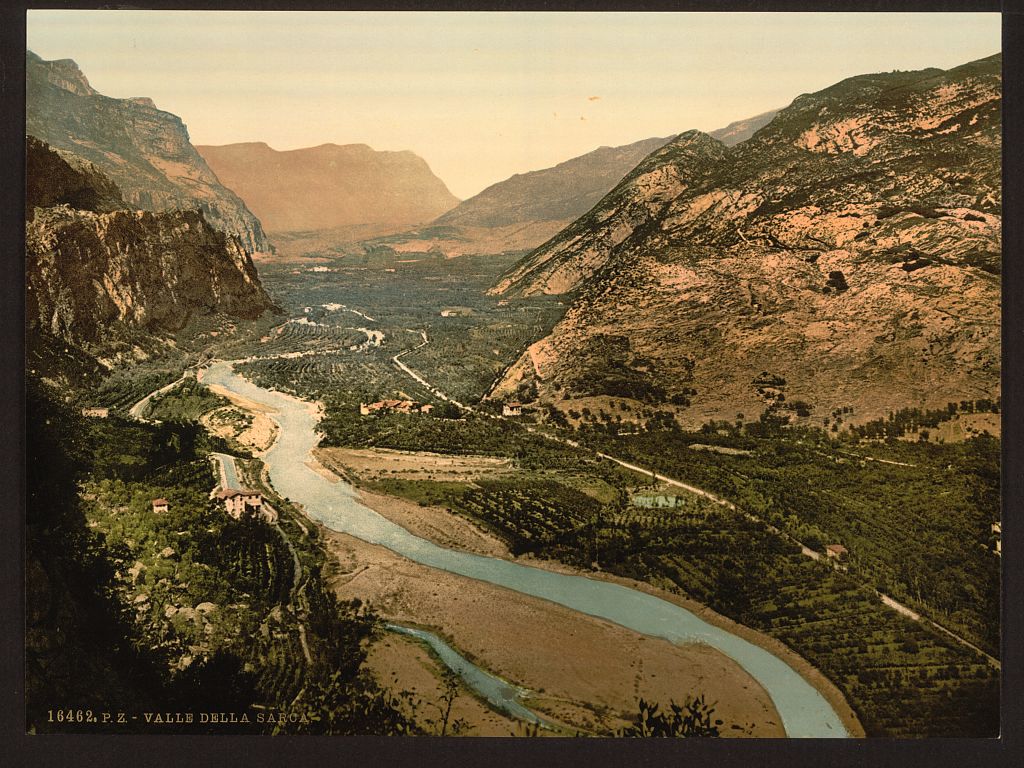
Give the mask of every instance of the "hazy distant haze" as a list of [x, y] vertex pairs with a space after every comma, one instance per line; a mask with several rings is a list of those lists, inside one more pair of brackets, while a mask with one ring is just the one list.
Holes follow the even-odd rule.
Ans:
[[326, 13], [254, 12], [63, 11], [33, 10], [28, 13], [28, 47], [46, 59], [73, 58], [99, 92], [115, 97], [150, 96], [158, 107], [182, 116], [196, 145], [262, 141], [279, 150], [338, 143], [365, 143], [378, 150], [410, 150], [421, 156], [457, 196], [464, 199], [513, 174], [548, 167], [601, 146], [624, 145], [648, 136], [668, 136], [690, 128], [709, 130], [789, 103], [796, 96], [863, 72], [954, 66], [1000, 50], [999, 14], [642, 14], [363, 12]]

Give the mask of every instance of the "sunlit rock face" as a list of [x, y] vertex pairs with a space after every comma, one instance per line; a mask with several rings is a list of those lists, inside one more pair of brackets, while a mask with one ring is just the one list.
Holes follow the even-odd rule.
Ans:
[[26, 291], [28, 328], [70, 341], [102, 348], [106, 340], [119, 331], [157, 334], [181, 329], [196, 314], [221, 313], [240, 318], [254, 318], [271, 306], [251, 260], [239, 237], [215, 230], [198, 210], [155, 212], [130, 209], [115, 185], [96, 167], [77, 158], [62, 156], [32, 136], [27, 141]]
[[[820, 92], [802, 95], [744, 142], [730, 148], [704, 134], [689, 131], [651, 154], [595, 207], [504, 274], [491, 292], [505, 295], [568, 294], [574, 301], [552, 333], [526, 352], [495, 391], [517, 387], [523, 378], [536, 378], [542, 398], [557, 402], [572, 396], [627, 395], [634, 384], [643, 393], [652, 385], [691, 404], [676, 409], [679, 420], [693, 423], [757, 413], [766, 406], [765, 387], [755, 384], [764, 371], [786, 381], [784, 396], [810, 403], [815, 416], [849, 405], [864, 419], [904, 406], [941, 407], [951, 400], [997, 395], [1000, 375], [1001, 211], [1001, 56], [994, 56], [947, 71], [898, 72], [850, 78]], [[623, 374], [602, 393], [609, 366]]]

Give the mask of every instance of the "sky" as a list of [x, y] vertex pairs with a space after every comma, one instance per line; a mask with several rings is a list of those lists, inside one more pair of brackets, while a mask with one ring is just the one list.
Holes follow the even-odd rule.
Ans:
[[900, 69], [949, 68], [1001, 50], [999, 14], [663, 13], [74, 11], [33, 10], [28, 12], [27, 47], [45, 59], [74, 58], [96, 90], [110, 97], [147, 96], [184, 120], [194, 145], [262, 141], [279, 151], [319, 145], [362, 143], [379, 150], [410, 150], [423, 157], [457, 197], [466, 198], [514, 174], [544, 168], [603, 146], [615, 146], [696, 129], [709, 131], [789, 103], [798, 95], [821, 89], [852, 75]]

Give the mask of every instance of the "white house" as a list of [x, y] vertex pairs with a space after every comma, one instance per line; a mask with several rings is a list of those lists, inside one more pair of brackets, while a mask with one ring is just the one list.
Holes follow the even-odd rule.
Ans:
[[261, 515], [263, 503], [262, 496], [259, 492], [246, 489], [222, 489], [216, 493], [216, 497], [222, 501], [228, 514], [235, 519], [239, 519], [244, 515]]
[[506, 417], [517, 417], [522, 415], [522, 404], [517, 402], [504, 403], [502, 410], [502, 415]]

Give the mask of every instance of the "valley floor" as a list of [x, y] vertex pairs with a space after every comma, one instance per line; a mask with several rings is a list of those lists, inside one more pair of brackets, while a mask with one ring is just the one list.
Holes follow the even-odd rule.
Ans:
[[[770, 698], [740, 667], [719, 652], [702, 645], [681, 646], [635, 633], [619, 626], [495, 586], [422, 566], [352, 537], [323, 530], [330, 549], [343, 571], [332, 582], [339, 598], [369, 600], [386, 619], [430, 628], [472, 660], [499, 677], [531, 690], [526, 706], [574, 731], [605, 734], [623, 725], [641, 697], [656, 702], [682, 701], [692, 692], [702, 691], [724, 723], [723, 736], [781, 737], [785, 734]], [[423, 507], [396, 497], [361, 491], [361, 502], [416, 534], [443, 546], [514, 560], [504, 543], [463, 518], [436, 507]], [[610, 580], [669, 600], [784, 658], [827, 698], [853, 735], [864, 736], [863, 728], [840, 692], [825, 677], [782, 644], [719, 615], [698, 603], [633, 580], [579, 571], [557, 562], [526, 558], [531, 566]], [[376, 642], [369, 661], [381, 682], [398, 690], [411, 684], [429, 701], [438, 688], [422, 675], [422, 650], [404, 639], [387, 638]], [[460, 715], [473, 726], [470, 735], [507, 735], [522, 727], [506, 720], [503, 726], [495, 726], [495, 714], [463, 704]]]

